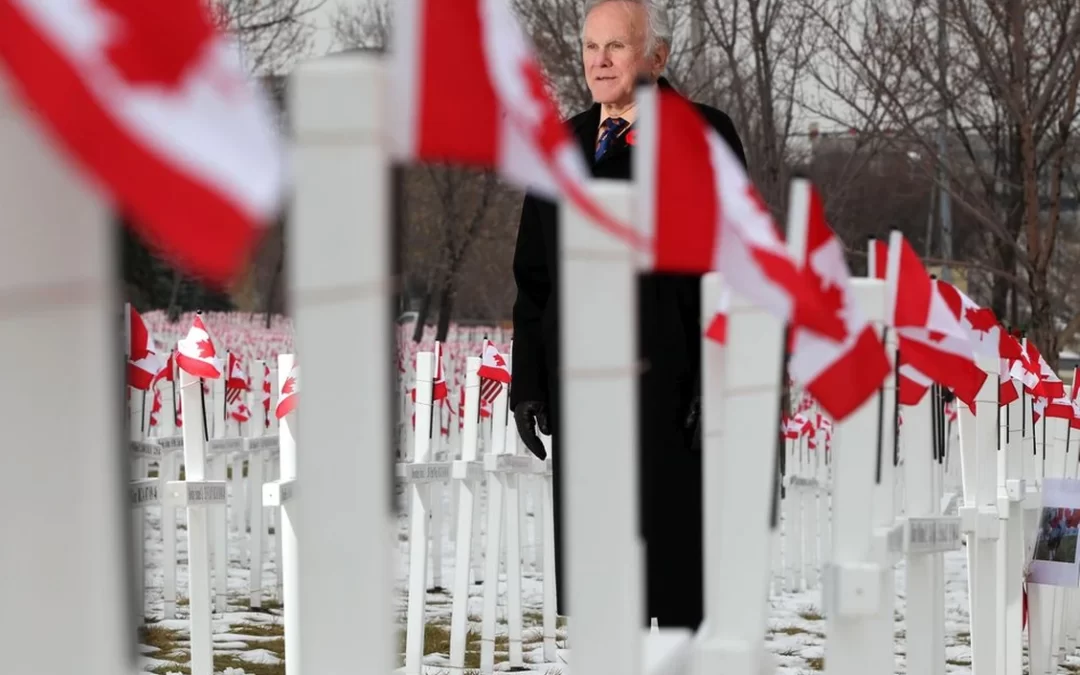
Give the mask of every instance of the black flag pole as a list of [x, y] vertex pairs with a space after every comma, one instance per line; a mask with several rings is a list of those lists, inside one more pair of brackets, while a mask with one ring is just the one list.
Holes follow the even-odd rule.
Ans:
[[[884, 457], [884, 420], [886, 383], [883, 381], [878, 393], [878, 398], [876, 452], [875, 481], [875, 485], [880, 485], [882, 481], [882, 476]], [[882, 330], [882, 345], [887, 344], [888, 330], [888, 326], [884, 326]]]
[[[779, 525], [779, 511], [783, 488], [782, 482], [786, 471], [785, 436], [783, 425], [778, 423], [776, 440], [775, 457], [776, 464], [774, 475], [772, 498], [769, 521], [771, 530], [776, 530]], [[780, 386], [780, 403], [781, 419], [790, 406], [789, 398], [790, 394], [787, 377], [790, 354], [787, 348], [789, 341], [791, 330], [790, 324], [785, 323], [784, 327], [781, 351]]]

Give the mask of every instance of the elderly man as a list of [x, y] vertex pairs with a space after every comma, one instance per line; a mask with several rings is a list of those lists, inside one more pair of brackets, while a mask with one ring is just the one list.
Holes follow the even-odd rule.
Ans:
[[[702, 519], [700, 430], [696, 423], [701, 340], [699, 277], [650, 273], [639, 281], [639, 353], [644, 366], [640, 381], [639, 413], [641, 525], [646, 544], [647, 617], [656, 616], [662, 626], [697, 628], [702, 619]], [[582, 39], [584, 73], [595, 104], [568, 121], [596, 178], [629, 180], [635, 113], [635, 83], [643, 76], [663, 87], [671, 86], [662, 76], [671, 48], [671, 28], [666, 13], [656, 0], [587, 0]], [[545, 451], [535, 431], [551, 436], [553, 445], [557, 578], [562, 574], [559, 363], [559, 304], [556, 205], [530, 195], [523, 204], [514, 260], [514, 273], [518, 292], [514, 308], [513, 379], [510, 402], [520, 434], [531, 451], [542, 457]], [[728, 115], [699, 103], [698, 109], [745, 163], [741, 142]], [[569, 609], [560, 583], [558, 604], [561, 615]]]

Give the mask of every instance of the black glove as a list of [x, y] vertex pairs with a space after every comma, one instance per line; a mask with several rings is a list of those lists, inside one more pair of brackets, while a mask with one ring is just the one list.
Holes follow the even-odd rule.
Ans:
[[531, 453], [543, 461], [547, 456], [543, 443], [536, 433], [536, 426], [545, 435], [550, 435], [550, 425], [545, 404], [538, 401], [521, 401], [514, 409], [514, 419], [521, 438]]

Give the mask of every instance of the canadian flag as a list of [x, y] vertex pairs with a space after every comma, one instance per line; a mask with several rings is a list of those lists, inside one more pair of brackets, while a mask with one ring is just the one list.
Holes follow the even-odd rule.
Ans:
[[485, 338], [483, 342], [483, 346], [481, 358], [481, 364], [478, 371], [479, 377], [497, 381], [508, 385], [511, 381], [511, 376], [508, 365], [504, 356], [499, 352], [497, 348], [491, 340]]
[[[919, 403], [933, 384], [932, 380], [901, 359], [897, 371], [898, 402], [902, 405], [913, 406]], [[869, 242], [869, 276], [883, 280], [887, 280], [888, 254], [889, 247], [887, 243], [871, 238]]]
[[966, 333], [910, 245], [899, 231], [894, 231], [890, 239], [887, 282], [893, 308], [892, 324], [897, 330], [901, 362], [911, 365], [926, 377], [952, 390], [971, 410], [975, 411], [975, 397], [988, 375], [975, 364], [973, 347]]
[[0, 0], [0, 57], [17, 90], [51, 134], [129, 216], [137, 232], [182, 270], [221, 285], [237, 276], [264, 227], [276, 216], [286, 179], [283, 157], [269, 102], [249, 84], [239, 61], [237, 45], [215, 28], [204, 0], [177, 0], [150, 4], [135, 0]]
[[150, 390], [164, 365], [165, 359], [159, 354], [153, 338], [139, 313], [133, 306], [129, 304], [129, 335], [130, 341], [128, 365], [128, 382], [131, 387], [145, 391]]
[[296, 408], [298, 402], [299, 382], [299, 365], [295, 362], [282, 386], [277, 407], [275, 411], [276, 418], [280, 419], [286, 416]]
[[159, 414], [161, 411], [163, 406], [162, 399], [162, 392], [159, 390], [155, 390], [149, 420], [149, 427], [157, 427], [159, 423]]
[[1070, 420], [1073, 416], [1073, 404], [1071, 399], [1067, 396], [1063, 396], [1048, 400], [1044, 411], [1045, 417]]
[[[1012, 378], [1021, 384], [1026, 392], [1034, 396], [1041, 396], [1046, 393], [1040, 375], [1041, 368], [1037, 358], [1033, 361], [1025, 339], [1022, 357], [1012, 364], [1010, 374]], [[1037, 349], [1032, 344], [1031, 348], [1037, 353]]]
[[238, 422], [248, 422], [251, 417], [251, 412], [246, 403], [244, 394], [251, 390], [250, 377], [241, 359], [232, 352], [228, 352], [228, 376], [226, 380], [226, 406], [229, 417]]
[[748, 300], [778, 317], [838, 341], [846, 339], [846, 324], [815, 290], [802, 283], [799, 271], [779, 235], [770, 212], [731, 149], [688, 100], [669, 89], [649, 86], [638, 88], [639, 128], [632, 169], [638, 184], [638, 221], [652, 238], [652, 249], [646, 267], [657, 271], [691, 273], [721, 272], [725, 284]]
[[954, 285], [942, 280], [935, 280], [936, 287], [966, 333], [976, 355], [981, 358], [991, 362], [997, 359], [1000, 365], [999, 382], [999, 406], [1008, 404], [1018, 396], [1009, 373], [1012, 364], [1023, 356], [1019, 343], [1002, 327], [993, 311], [978, 305]]
[[879, 390], [892, 368], [883, 344], [872, 326], [866, 321], [853, 295], [843, 247], [827, 223], [822, 202], [817, 192], [807, 180], [797, 179], [793, 183], [789, 207], [792, 214], [805, 214], [806, 246], [803, 274], [806, 283], [821, 288], [821, 296], [831, 298], [834, 312], [844, 319], [846, 337], [839, 342], [802, 328], [793, 330], [791, 357], [788, 368], [792, 379], [806, 389], [833, 420], [841, 421], [857, 409]]
[[550, 199], [567, 198], [599, 225], [642, 249], [646, 246], [635, 229], [608, 216], [584, 191], [589, 172], [579, 145], [561, 121], [558, 108], [547, 92], [545, 80], [533, 49], [505, 0], [396, 0], [394, 10], [393, 34], [388, 96], [389, 134], [393, 156], [404, 161], [441, 162], [495, 169], [508, 183]]
[[186, 337], [178, 341], [177, 346], [176, 359], [178, 367], [193, 376], [204, 379], [216, 379], [222, 376], [222, 364], [216, 354], [216, 350], [202, 319], [201, 315], [197, 314]]
[[233, 396], [239, 396], [241, 392], [249, 391], [251, 388], [250, 378], [241, 358], [231, 351], [228, 354], [228, 376], [226, 382], [226, 390], [229, 392], [237, 392]]
[[491, 341], [485, 338], [483, 344], [480, 369], [478, 371], [481, 381], [479, 396], [481, 401], [492, 405], [505, 385], [509, 385], [511, 381], [511, 375], [505, 358]]
[[1070, 395], [1071, 402], [1073, 413], [1070, 419], [1070, 427], [1074, 429], [1080, 429], [1080, 399], [1080, 371], [1080, 367], [1074, 368], [1074, 375]]
[[154, 385], [159, 381], [163, 381], [174, 382], [175, 356], [175, 351], [170, 351], [168, 358], [155, 376], [153, 382]]
[[1023, 373], [1016, 373], [1021, 376], [1025, 387], [1031, 392], [1045, 398], [1052, 399], [1064, 396], [1064, 384], [1054, 371], [1045, 360], [1034, 343], [1029, 338], [1025, 338], [1023, 347], [1026, 358], [1026, 363], [1023, 367]]
[[726, 344], [728, 313], [731, 302], [731, 295], [730, 288], [724, 286], [721, 290], [720, 298], [715, 313], [706, 328], [705, 336], [721, 345]]
[[898, 402], [902, 405], [913, 406], [918, 404], [934, 382], [908, 363], [901, 363], [898, 370]]
[[1017, 363], [1022, 364], [1025, 360], [1022, 347], [1013, 335], [1006, 333], [1004, 339], [1011, 343], [1010, 352], [1020, 354], [1016, 359], [1002, 359], [999, 388], [999, 406], [1004, 406], [1019, 399], [1020, 395], [1016, 385], [1017, 381], [1011, 371]]
[[1045, 397], [1039, 396], [1033, 399], [1032, 404], [1032, 417], [1033, 423], [1037, 423], [1043, 415], [1048, 405], [1049, 400]]
[[435, 342], [435, 362], [436, 370], [433, 382], [432, 399], [434, 403], [445, 399], [448, 397], [448, 391], [443, 364], [444, 359], [443, 354], [443, 346], [441, 342]]
[[264, 428], [269, 428], [271, 423], [270, 411], [271, 403], [271, 381], [270, 383], [271, 372], [268, 364], [264, 363], [264, 369], [262, 389], [261, 399], [264, 412]]

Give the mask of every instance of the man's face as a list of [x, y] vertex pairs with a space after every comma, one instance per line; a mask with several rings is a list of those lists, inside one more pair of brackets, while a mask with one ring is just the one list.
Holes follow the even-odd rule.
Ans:
[[663, 57], [657, 53], [651, 60], [646, 57], [645, 49], [647, 20], [644, 7], [639, 4], [616, 0], [598, 5], [586, 17], [583, 34], [583, 62], [586, 80], [595, 102], [603, 104], [624, 105], [633, 101], [635, 80], [639, 73], [659, 73], [657, 66]]

